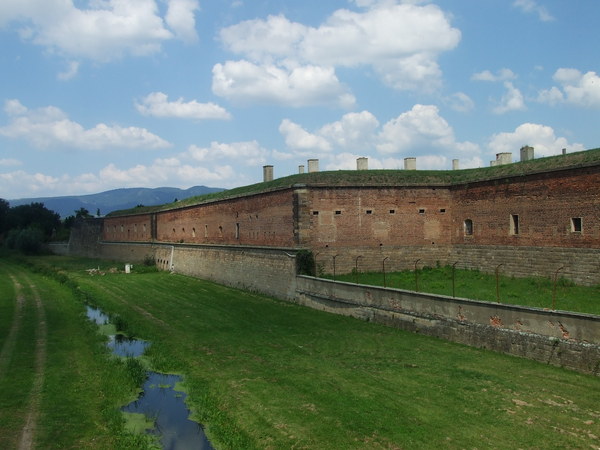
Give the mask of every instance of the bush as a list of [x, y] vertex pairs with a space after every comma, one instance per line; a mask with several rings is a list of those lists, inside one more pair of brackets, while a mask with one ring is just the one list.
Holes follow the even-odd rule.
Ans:
[[308, 250], [301, 250], [297, 252], [296, 258], [297, 268], [297, 274], [305, 275], [316, 276], [316, 266], [314, 257], [312, 252]]
[[44, 233], [37, 227], [30, 227], [20, 230], [14, 229], [9, 232], [5, 240], [5, 247], [18, 250], [26, 254], [36, 254], [40, 253], [44, 239]]

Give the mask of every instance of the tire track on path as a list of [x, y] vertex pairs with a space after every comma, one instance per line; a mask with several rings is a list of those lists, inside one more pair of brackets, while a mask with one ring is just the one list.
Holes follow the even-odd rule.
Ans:
[[4, 373], [7, 369], [13, 354], [16, 343], [16, 339], [20, 328], [23, 315], [23, 311], [25, 302], [25, 298], [22, 293], [22, 286], [19, 282], [13, 275], [9, 275], [15, 288], [16, 296], [16, 307], [14, 312], [10, 330], [0, 352], [0, 378], [4, 377]]
[[43, 301], [36, 286], [25, 276], [24, 277], [28, 284], [33, 296], [36, 309], [36, 319], [37, 323], [35, 336], [36, 342], [35, 350], [34, 379], [32, 387], [29, 396], [26, 421], [21, 433], [21, 436], [18, 447], [19, 450], [31, 450], [33, 446], [40, 411], [41, 395], [45, 377], [45, 371], [47, 355], [47, 327], [45, 311]]

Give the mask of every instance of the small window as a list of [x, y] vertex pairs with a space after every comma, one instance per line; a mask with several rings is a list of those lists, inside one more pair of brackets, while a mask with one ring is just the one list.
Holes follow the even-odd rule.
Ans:
[[442, 208], [438, 211], [441, 213], [445, 213], [446, 211], [446, 209], [444, 208]]
[[223, 230], [222, 226], [220, 226], [218, 227], [219, 233], [219, 237], [223, 237]]
[[205, 225], [204, 236], [206, 239], [208, 236], [208, 225]]
[[520, 230], [519, 229], [519, 216], [514, 214], [512, 214], [510, 220], [510, 233], [513, 235], [518, 235]]
[[366, 214], [370, 215], [371, 213], [372, 215], [372, 210], [366, 210]]
[[238, 223], [236, 223], [235, 234], [235, 238], [238, 239], [240, 238], [240, 224]]
[[340, 210], [336, 210], [335, 213], [335, 215], [341, 215], [342, 212]]
[[315, 216], [319, 215], [319, 211], [314, 211], [311, 213]]
[[395, 210], [394, 209], [390, 209], [389, 212], [391, 214], [395, 214]]
[[425, 214], [425, 209], [419, 209], [419, 214]]
[[195, 227], [193, 228], [192, 229], [192, 237], [194, 237], [195, 239], [196, 235], [196, 231]]
[[466, 219], [464, 222], [464, 233], [466, 236], [470, 236], [473, 235], [473, 223], [471, 219]]
[[581, 233], [582, 231], [582, 218], [580, 217], [574, 217], [576, 218], [571, 218], [571, 232], [577, 233]]

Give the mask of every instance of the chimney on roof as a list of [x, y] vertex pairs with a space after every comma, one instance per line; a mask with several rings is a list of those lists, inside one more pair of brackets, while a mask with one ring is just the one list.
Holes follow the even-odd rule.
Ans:
[[496, 156], [496, 165], [512, 164], [512, 153], [510, 152], [504, 152], [502, 153], [497, 153]]
[[404, 158], [404, 170], [416, 170], [416, 158], [414, 157], [407, 157], [409, 158]]
[[534, 147], [532, 147], [527, 145], [520, 148], [520, 160], [523, 161], [533, 160], [534, 158]]
[[453, 159], [452, 162], [452, 169], [455, 170], [459, 170], [459, 159]]
[[567, 150], [568, 149], [564, 148], [562, 150], [562, 155], [566, 155], [567, 154]]
[[297, 173], [301, 174], [304, 174], [305, 172], [305, 166], [303, 165], [299, 165], [298, 170], [300, 171]]
[[368, 158], [364, 157], [361, 157], [357, 158], [357, 170], [368, 170]]
[[317, 159], [310, 159], [306, 162], [308, 162], [308, 173], [317, 172], [319, 171], [319, 160]]
[[273, 166], [271, 165], [267, 165], [263, 166], [263, 181], [265, 182], [272, 181], [273, 179]]

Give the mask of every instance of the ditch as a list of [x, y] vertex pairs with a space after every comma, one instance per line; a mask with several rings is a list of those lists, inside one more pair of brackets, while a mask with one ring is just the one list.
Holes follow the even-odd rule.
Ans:
[[[190, 412], [185, 403], [186, 393], [177, 388], [177, 384], [183, 382], [180, 375], [160, 373], [153, 371], [146, 371], [142, 391], [137, 399], [121, 408], [122, 413], [129, 416], [130, 423], [136, 423], [135, 430], [156, 436], [163, 449], [175, 450], [198, 449], [213, 449], [204, 432], [202, 425], [189, 419]], [[118, 333], [110, 321], [109, 316], [100, 310], [87, 305], [86, 314], [88, 319], [95, 323], [109, 338], [107, 346], [113, 355], [124, 358], [139, 358], [149, 346], [150, 342], [139, 339], [133, 339]]]

